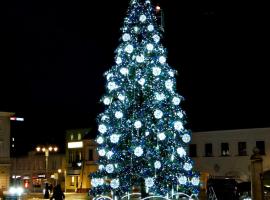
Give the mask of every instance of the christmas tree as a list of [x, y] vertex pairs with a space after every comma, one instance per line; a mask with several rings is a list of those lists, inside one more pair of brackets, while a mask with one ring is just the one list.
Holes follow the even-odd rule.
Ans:
[[106, 94], [101, 98], [106, 107], [104, 112], [98, 116], [98, 134], [97, 138], [99, 159], [98, 164], [98, 171], [90, 176], [92, 188], [89, 193], [94, 196], [101, 195], [105, 196], [122, 197], [137, 190], [141, 192], [142, 197], [147, 195], [171, 197], [180, 192], [191, 194], [198, 194], [199, 176], [193, 169], [193, 161], [187, 156], [188, 146], [191, 139], [191, 132], [184, 128], [186, 121], [185, 114], [179, 105], [184, 98], [176, 93], [176, 82], [175, 78], [176, 72], [167, 63], [166, 51], [161, 42], [161, 28], [157, 24], [153, 9], [149, 0], [132, 0], [123, 24], [121, 41], [116, 51], [115, 64], [105, 75], [107, 80], [106, 89]]

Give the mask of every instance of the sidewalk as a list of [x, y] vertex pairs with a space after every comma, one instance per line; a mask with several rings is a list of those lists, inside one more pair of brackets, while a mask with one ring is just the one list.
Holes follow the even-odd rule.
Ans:
[[[87, 197], [87, 193], [65, 193], [66, 198], [64, 199], [67, 200], [88, 200], [89, 198]], [[30, 193], [28, 194], [21, 199], [23, 200], [39, 200], [43, 199], [43, 194], [41, 193]]]

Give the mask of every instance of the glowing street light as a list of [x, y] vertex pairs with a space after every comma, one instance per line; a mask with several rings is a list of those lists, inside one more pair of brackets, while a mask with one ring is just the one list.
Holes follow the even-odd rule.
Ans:
[[37, 146], [36, 149], [37, 152], [44, 152], [45, 154], [45, 163], [46, 161], [45, 165], [46, 173], [47, 175], [48, 169], [48, 162], [49, 152], [56, 152], [58, 151], [58, 147], [54, 146], [53, 148], [53, 146], [43, 147]]

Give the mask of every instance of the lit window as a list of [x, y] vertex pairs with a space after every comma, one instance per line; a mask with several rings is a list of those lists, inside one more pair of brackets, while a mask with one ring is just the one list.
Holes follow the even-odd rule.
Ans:
[[229, 148], [229, 143], [221, 143], [221, 156], [229, 156], [230, 155]]

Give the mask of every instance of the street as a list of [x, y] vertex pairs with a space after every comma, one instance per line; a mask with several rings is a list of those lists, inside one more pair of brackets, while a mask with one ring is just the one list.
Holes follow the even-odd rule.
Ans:
[[[90, 198], [87, 197], [87, 193], [65, 193], [66, 198], [64, 199], [67, 200], [86, 200]], [[21, 199], [22, 200], [38, 200], [43, 199], [43, 194], [41, 193], [30, 193], [28, 194]]]

